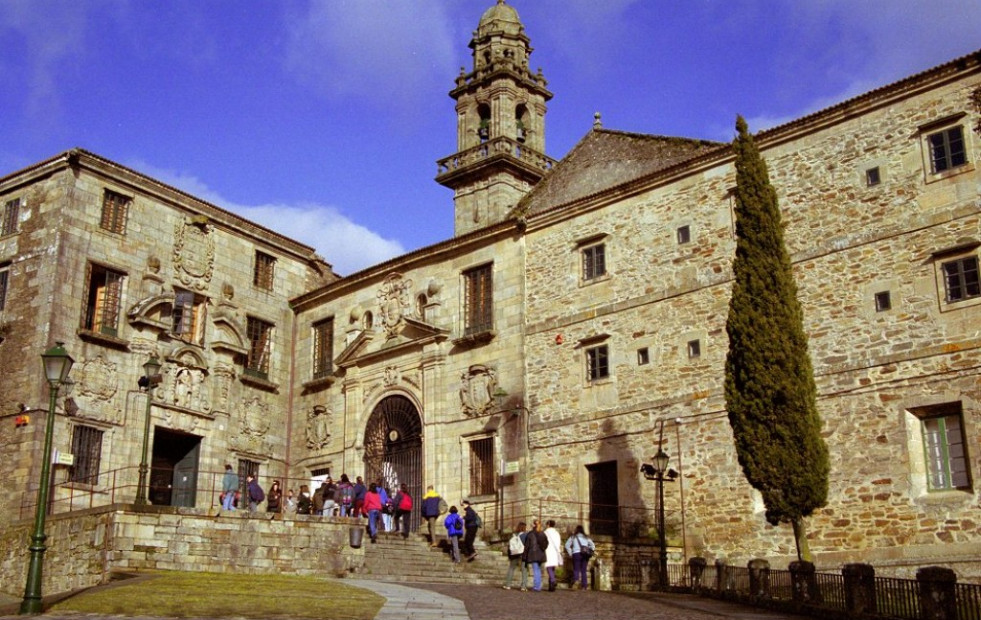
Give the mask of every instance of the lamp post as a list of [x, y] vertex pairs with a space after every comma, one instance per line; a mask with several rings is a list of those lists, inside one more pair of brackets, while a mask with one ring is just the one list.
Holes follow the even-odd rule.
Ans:
[[38, 491], [34, 527], [29, 548], [30, 558], [24, 597], [20, 609], [20, 614], [37, 614], [42, 612], [42, 584], [43, 562], [46, 545], [45, 523], [49, 498], [54, 422], [57, 396], [60, 386], [67, 381], [74, 361], [64, 348], [62, 342], [57, 342], [55, 347], [50, 348], [41, 355], [46, 378], [49, 385], [49, 407], [46, 423], [41, 472]]
[[139, 467], [139, 478], [135, 502], [138, 506], [148, 504], [147, 491], [147, 478], [149, 469], [148, 458], [148, 443], [150, 428], [152, 396], [152, 390], [160, 380], [159, 372], [161, 365], [156, 355], [152, 355], [143, 366], [144, 374], [138, 381], [139, 387], [145, 388], [147, 397], [146, 402], [144, 428], [141, 459]]
[[[667, 551], [665, 525], [664, 494], [664, 481], [673, 481], [678, 475], [674, 469], [668, 469], [669, 455], [661, 448], [659, 443], [658, 451], [652, 459], [652, 463], [645, 463], [641, 465], [641, 470], [646, 479], [655, 481], [656, 485], [657, 501], [656, 524], [659, 542], [658, 573], [658, 585], [662, 587], [668, 587], [667, 562]], [[663, 422], [661, 431], [663, 439]]]

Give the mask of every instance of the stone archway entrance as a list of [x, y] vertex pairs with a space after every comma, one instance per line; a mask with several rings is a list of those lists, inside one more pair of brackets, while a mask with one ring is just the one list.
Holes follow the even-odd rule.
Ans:
[[408, 398], [398, 395], [385, 397], [375, 408], [366, 425], [364, 441], [365, 484], [382, 479], [394, 498], [400, 484], [406, 484], [413, 502], [410, 524], [411, 530], [417, 530], [420, 520], [418, 506], [421, 501], [423, 485], [422, 458], [422, 428], [419, 412]]

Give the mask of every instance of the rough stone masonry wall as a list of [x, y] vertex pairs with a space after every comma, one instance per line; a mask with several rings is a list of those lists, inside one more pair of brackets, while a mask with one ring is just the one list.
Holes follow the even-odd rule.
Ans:
[[[349, 546], [349, 530], [352, 524], [346, 521], [328, 522], [301, 517], [289, 520], [271, 520], [265, 515], [250, 517], [244, 512], [215, 515], [201, 509], [152, 508], [144, 512], [131, 512], [118, 505], [50, 517], [46, 525], [48, 548], [44, 558], [43, 593], [50, 594], [95, 585], [106, 580], [111, 571], [161, 570], [257, 574], [282, 574], [342, 576], [363, 566], [364, 551]], [[0, 534], [0, 588], [6, 595], [23, 596], [29, 557], [28, 547], [33, 521], [23, 520], [12, 524]]]

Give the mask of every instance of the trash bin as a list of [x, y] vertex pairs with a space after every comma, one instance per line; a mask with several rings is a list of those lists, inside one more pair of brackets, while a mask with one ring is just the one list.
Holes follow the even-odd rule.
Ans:
[[364, 532], [364, 527], [351, 527], [349, 530], [349, 542], [351, 547], [356, 548], [361, 548]]

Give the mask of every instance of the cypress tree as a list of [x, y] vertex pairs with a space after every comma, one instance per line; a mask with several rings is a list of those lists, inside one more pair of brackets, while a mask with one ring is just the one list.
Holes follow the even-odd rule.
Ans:
[[761, 493], [766, 509], [766, 520], [772, 524], [790, 523], [793, 527], [799, 560], [811, 560], [803, 519], [827, 502], [829, 460], [816, 403], [816, 389], [790, 257], [785, 246], [777, 195], [769, 180], [767, 168], [742, 116], [736, 122], [737, 136], [733, 142], [736, 170], [736, 254], [733, 264], [734, 281], [726, 327], [729, 341], [725, 372], [725, 398], [739, 463], [749, 483]]

